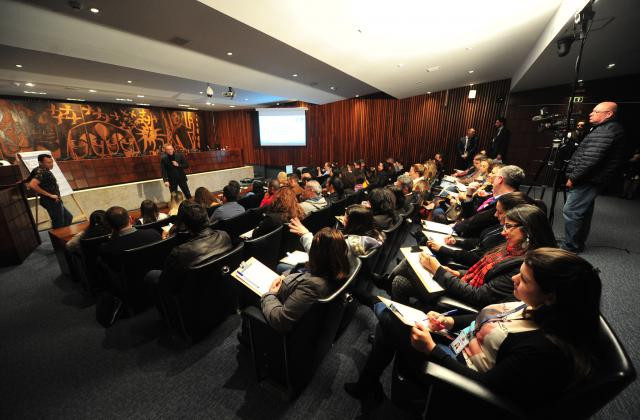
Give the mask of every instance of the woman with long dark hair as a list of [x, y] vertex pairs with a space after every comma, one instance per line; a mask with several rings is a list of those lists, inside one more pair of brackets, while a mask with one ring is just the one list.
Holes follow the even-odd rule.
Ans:
[[140, 208], [140, 217], [136, 220], [135, 224], [139, 225], [142, 224], [146, 224], [156, 222], [156, 221], [166, 219], [168, 216], [164, 213], [159, 212], [158, 207], [154, 201], [146, 199], [141, 202]]

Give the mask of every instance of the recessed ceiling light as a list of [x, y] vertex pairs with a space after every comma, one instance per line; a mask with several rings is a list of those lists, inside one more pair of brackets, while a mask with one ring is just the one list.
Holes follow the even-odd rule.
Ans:
[[187, 107], [187, 108], [191, 106], [192, 105], [184, 104], [178, 104], [179, 107]]
[[66, 100], [73, 101], [78, 101], [82, 102], [86, 100], [85, 99], [77, 98], [66, 98]]
[[581, 79], [580, 79], [576, 82], [581, 83], [584, 81]]
[[607, 65], [607, 69], [611, 69], [615, 67], [616, 65], [615, 63], [611, 63]]
[[141, 106], [150, 106], [150, 104], [146, 103], [136, 103], [136, 105]]
[[186, 109], [193, 110], [197, 110], [199, 109], [194, 107], [190, 107]]
[[199, 91], [199, 94], [202, 95], [203, 93], [203, 91]]
[[31, 82], [28, 82], [24, 84], [26, 85], [24, 86], [33, 87], [35, 86], [35, 84]]
[[127, 80], [127, 83], [130, 84], [132, 83], [132, 80]]
[[471, 83], [470, 82], [469, 86], [473, 86], [475, 84]]
[[358, 97], [361, 95], [357, 94], [355, 96], [356, 98], [360, 98]]
[[92, 13], [96, 14], [100, 12], [101, 11], [97, 8], [93, 7], [89, 9]]
[[24, 67], [20, 64], [19, 64], [14, 65], [18, 68], [21, 68]]
[[46, 95], [46, 92], [29, 91], [25, 91], [23, 92], [29, 94]]
[[96, 93], [97, 91], [93, 89], [92, 89], [87, 90], [91, 93]]
[[468, 72], [469, 74], [473, 74], [474, 72], [474, 70], [469, 70]]
[[248, 101], [248, 98], [244, 98], [244, 101]]
[[426, 71], [429, 72], [434, 72], [439, 70], [440, 68], [440, 66], [434, 66], [427, 68]]
[[235, 108], [235, 105], [231, 105], [228, 107], [232, 108]]
[[143, 98], [146, 96], [142, 95], [137, 95], [138, 98]]
[[298, 77], [298, 75], [299, 74], [296, 73], [292, 74], [292, 77]]
[[227, 56], [231, 56], [234, 54], [231, 52], [227, 52], [226, 54]]
[[336, 87], [335, 86], [331, 86], [330, 89], [334, 91], [336, 90]]
[[429, 91], [426, 93], [430, 95], [430, 94], [433, 92]]
[[13, 85], [17, 87], [20, 87], [21, 85], [21, 83], [19, 82], [13, 82]]
[[278, 106], [281, 104], [279, 102], [275, 104]]

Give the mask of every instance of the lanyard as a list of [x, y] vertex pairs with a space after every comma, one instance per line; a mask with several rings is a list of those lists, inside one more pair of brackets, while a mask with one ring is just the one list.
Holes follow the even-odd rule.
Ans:
[[480, 322], [476, 322], [475, 325], [474, 334], [478, 332], [484, 324], [495, 321], [496, 320], [503, 319], [510, 315], [515, 313], [525, 308], [528, 304], [524, 303], [517, 307], [510, 310], [488, 317]]

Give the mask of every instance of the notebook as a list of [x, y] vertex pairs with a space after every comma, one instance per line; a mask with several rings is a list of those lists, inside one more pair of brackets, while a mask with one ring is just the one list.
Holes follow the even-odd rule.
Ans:
[[445, 238], [450, 235], [441, 233], [429, 231], [424, 230], [423, 233], [427, 238], [427, 239], [432, 241], [441, 246], [446, 246], [453, 249], [460, 250], [461, 248], [451, 245], [447, 245], [445, 242]]
[[400, 321], [409, 326], [412, 327], [417, 323], [427, 326], [431, 332], [448, 337], [452, 339], [449, 335], [447, 330], [443, 329], [433, 329], [429, 321], [427, 314], [417, 309], [385, 298], [381, 296], [378, 296], [381, 302], [385, 304], [393, 314], [397, 316]]
[[309, 261], [309, 257], [307, 253], [302, 251], [297, 250], [292, 252], [288, 252], [286, 257], [282, 258], [280, 262], [290, 265], [294, 266], [301, 263], [305, 263]]
[[232, 276], [258, 295], [261, 296], [268, 292], [273, 281], [280, 276], [252, 256], [250, 259], [240, 264], [239, 268], [232, 273]]
[[433, 222], [431, 221], [423, 221], [423, 226], [425, 230], [440, 233], [447, 235], [452, 235], [453, 233], [453, 228], [450, 226], [445, 224]]
[[[420, 261], [420, 256], [423, 252], [411, 252], [411, 247], [405, 247], [400, 249], [402, 253], [426, 289], [430, 293], [439, 292], [444, 290], [433, 278], [432, 274], [427, 271], [422, 265]], [[431, 251], [425, 246], [420, 248], [426, 253], [431, 255]]]

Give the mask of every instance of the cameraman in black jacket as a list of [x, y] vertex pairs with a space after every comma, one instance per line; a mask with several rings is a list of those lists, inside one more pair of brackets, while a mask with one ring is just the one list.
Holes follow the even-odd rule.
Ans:
[[567, 184], [567, 197], [563, 212], [565, 223], [565, 242], [562, 248], [574, 252], [583, 252], [589, 231], [596, 196], [611, 179], [619, 165], [622, 163], [625, 146], [624, 139], [624, 131], [620, 123], [614, 120], [617, 109], [617, 104], [613, 102], [602, 102], [595, 106], [589, 117], [590, 124], [594, 126], [572, 155], [566, 170]]

